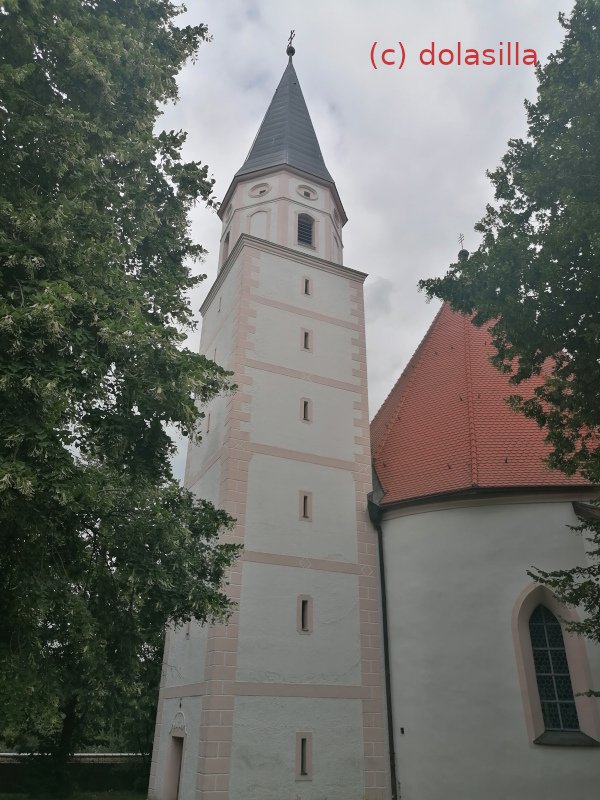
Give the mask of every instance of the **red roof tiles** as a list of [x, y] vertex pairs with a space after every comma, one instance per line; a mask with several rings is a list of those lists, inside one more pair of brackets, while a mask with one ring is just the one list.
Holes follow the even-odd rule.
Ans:
[[537, 383], [533, 380], [516, 387], [509, 384], [508, 376], [496, 370], [488, 360], [494, 351], [488, 329], [474, 327], [467, 318], [444, 304], [416, 352], [372, 422], [371, 433], [374, 466], [385, 493], [381, 502], [385, 504], [475, 488], [559, 487], [590, 485], [580, 476], [570, 478], [548, 468], [541, 460], [551, 449], [544, 443], [544, 434], [533, 421], [510, 410], [503, 399], [515, 392], [526, 396]]

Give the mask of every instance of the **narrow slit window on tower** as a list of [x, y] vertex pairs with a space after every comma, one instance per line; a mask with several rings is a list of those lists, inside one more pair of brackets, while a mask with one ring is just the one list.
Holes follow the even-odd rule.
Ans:
[[229, 231], [225, 237], [223, 245], [223, 260], [222, 258], [223, 263], [227, 260], [229, 253], [230, 232]]
[[300, 493], [300, 520], [311, 521], [312, 517], [312, 495], [310, 492], [302, 491]]
[[296, 780], [312, 780], [312, 733], [304, 732], [296, 733]]
[[301, 417], [302, 421], [309, 422], [312, 420], [312, 402], [308, 399], [302, 398], [301, 403]]
[[313, 629], [313, 597], [306, 595], [301, 595], [298, 597], [297, 610], [297, 629], [298, 633], [312, 633]]
[[312, 340], [311, 331], [307, 330], [302, 330], [301, 342], [303, 350], [310, 351], [312, 350]]
[[313, 236], [314, 220], [308, 214], [298, 214], [298, 243], [309, 245], [313, 245]]
[[301, 741], [301, 747], [300, 770], [300, 775], [304, 776], [308, 775], [307, 758], [307, 738], [302, 736]]
[[311, 291], [311, 283], [310, 279], [305, 277], [304, 279], [303, 277], [303, 291], [304, 295], [310, 296], [312, 292]]

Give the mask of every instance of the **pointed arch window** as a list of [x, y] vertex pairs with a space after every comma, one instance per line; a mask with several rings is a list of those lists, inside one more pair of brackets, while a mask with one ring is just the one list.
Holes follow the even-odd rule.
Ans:
[[519, 596], [513, 608], [512, 623], [516, 659], [526, 724], [530, 741], [537, 745], [596, 747], [600, 745], [600, 719], [595, 698], [584, 696], [587, 691], [595, 688], [585, 642], [581, 637], [568, 631], [568, 622], [578, 623], [580, 619], [575, 611], [560, 604], [552, 592], [538, 584], [530, 584]]
[[309, 245], [313, 245], [314, 221], [312, 217], [303, 213], [298, 215], [298, 243]]
[[553, 613], [543, 605], [538, 605], [529, 618], [529, 629], [534, 660], [535, 672], [545, 729], [549, 731], [580, 731], [579, 722], [562, 630], [559, 621]]

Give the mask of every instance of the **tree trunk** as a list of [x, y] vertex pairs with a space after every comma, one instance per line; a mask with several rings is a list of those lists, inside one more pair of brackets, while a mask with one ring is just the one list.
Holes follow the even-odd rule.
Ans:
[[77, 696], [72, 696], [67, 699], [64, 708], [64, 717], [58, 746], [52, 758], [56, 789], [55, 792], [57, 797], [67, 797], [71, 795], [73, 790], [73, 782], [69, 767], [69, 761], [74, 749], [74, 736], [78, 720], [76, 712], [77, 704]]

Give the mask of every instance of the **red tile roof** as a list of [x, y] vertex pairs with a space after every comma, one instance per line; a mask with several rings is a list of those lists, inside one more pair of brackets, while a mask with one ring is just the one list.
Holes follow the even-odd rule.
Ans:
[[569, 478], [557, 471], [550, 470], [541, 460], [550, 450], [537, 423], [511, 411], [503, 399], [516, 392], [526, 397], [542, 379], [532, 380], [515, 387], [508, 383], [508, 376], [496, 370], [488, 360], [494, 352], [488, 328], [475, 328], [467, 318], [444, 304], [414, 355], [371, 424], [371, 434], [374, 466], [384, 491], [383, 504], [475, 488], [573, 487], [589, 485], [581, 476]]

